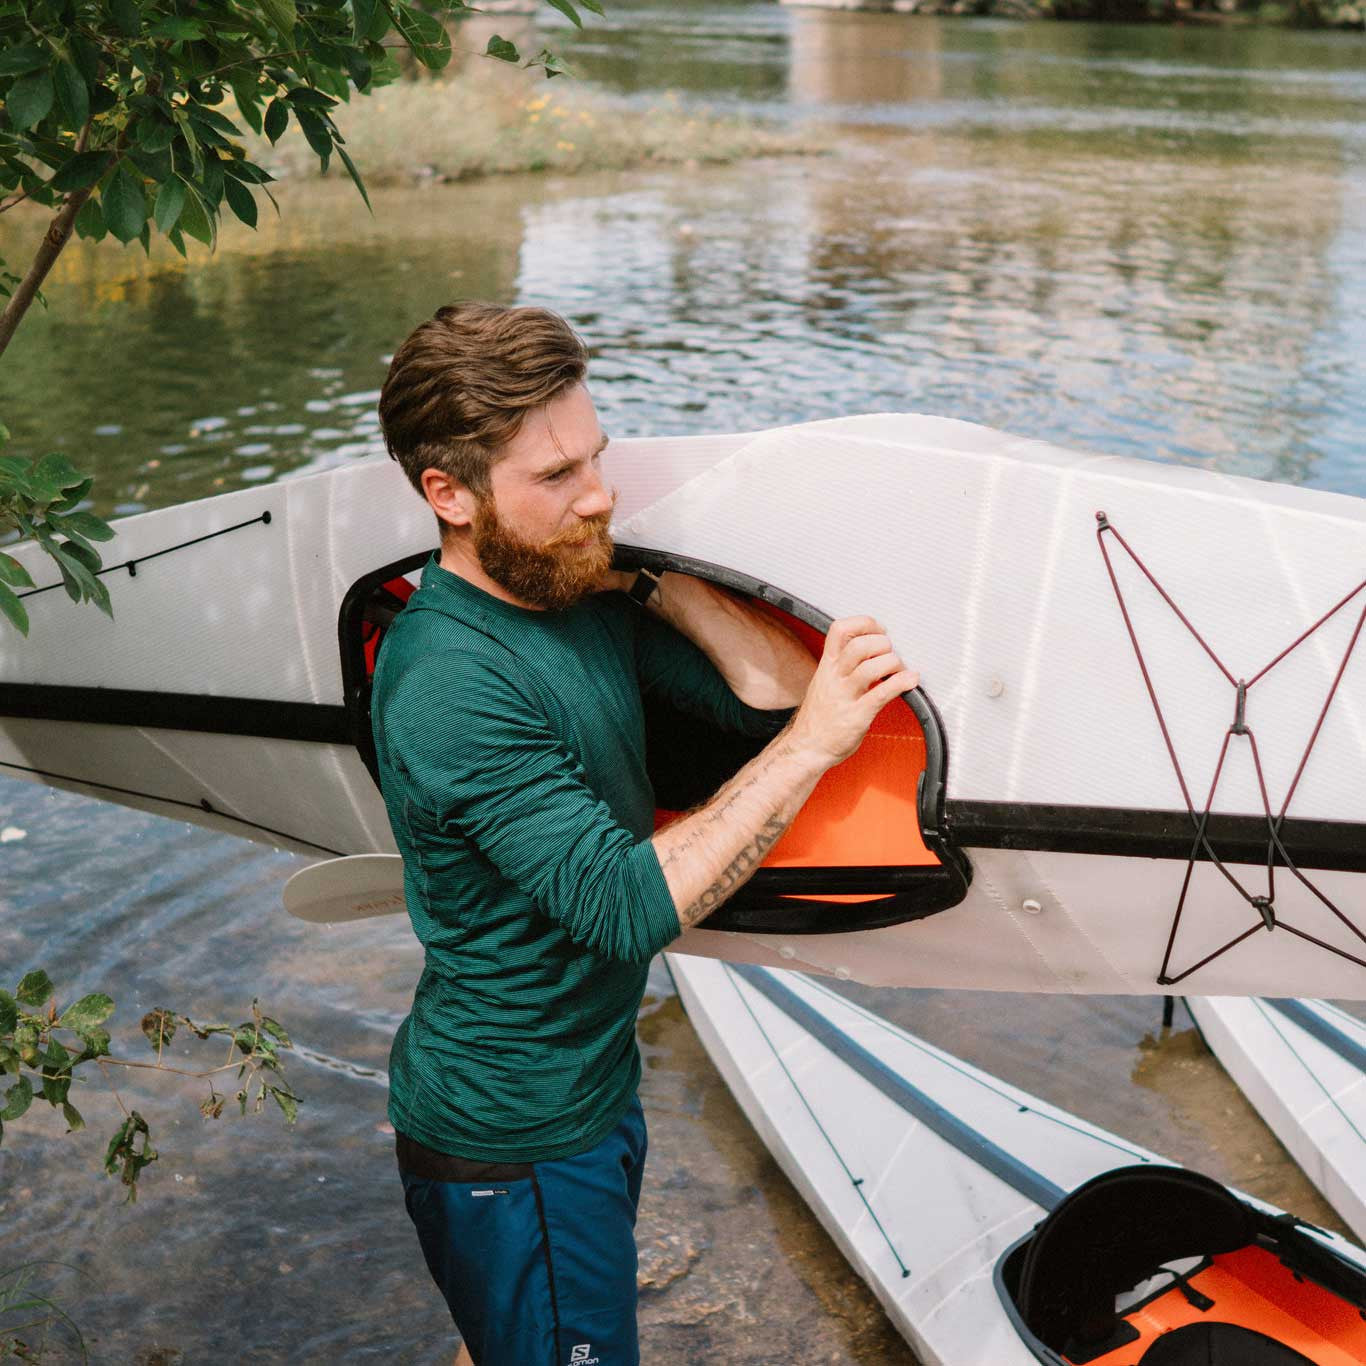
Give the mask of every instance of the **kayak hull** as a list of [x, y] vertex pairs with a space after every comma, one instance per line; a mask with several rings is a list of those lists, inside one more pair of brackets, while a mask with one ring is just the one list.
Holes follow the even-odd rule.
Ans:
[[1366, 1239], [1366, 1063], [1366, 1024], [1323, 1001], [1191, 996], [1186, 1003], [1207, 1044], [1284, 1146], [1359, 1239]]

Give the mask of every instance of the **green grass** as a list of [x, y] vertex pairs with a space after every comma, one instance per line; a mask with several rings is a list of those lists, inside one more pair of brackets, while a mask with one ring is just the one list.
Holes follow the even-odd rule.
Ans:
[[[791, 131], [747, 120], [685, 109], [676, 97], [664, 95], [648, 108], [629, 107], [596, 90], [563, 77], [553, 82], [485, 60], [473, 62], [457, 76], [394, 83], [333, 110], [347, 149], [369, 185], [426, 179], [460, 180], [484, 176], [545, 171], [561, 173], [622, 169], [647, 164], [730, 162], [750, 157], [824, 152], [829, 144], [823, 134]], [[275, 145], [248, 135], [246, 154], [282, 179], [319, 175], [318, 159], [294, 127]], [[346, 174], [335, 161], [329, 174]]]

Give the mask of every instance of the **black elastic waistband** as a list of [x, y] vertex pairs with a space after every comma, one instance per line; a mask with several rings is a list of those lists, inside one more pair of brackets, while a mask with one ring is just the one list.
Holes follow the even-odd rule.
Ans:
[[396, 1160], [401, 1172], [423, 1179], [456, 1182], [501, 1182], [530, 1178], [535, 1170], [532, 1163], [495, 1163], [471, 1160], [434, 1150], [401, 1132], [396, 1131]]

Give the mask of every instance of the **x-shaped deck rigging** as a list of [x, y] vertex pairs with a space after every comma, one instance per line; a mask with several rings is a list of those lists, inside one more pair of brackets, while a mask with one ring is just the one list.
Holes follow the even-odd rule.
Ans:
[[[1283, 866], [1366, 947], [1366, 934], [1299, 868], [1281, 838], [1281, 826], [1366, 622], [1366, 599], [1291, 782], [1278, 811], [1273, 814], [1255, 734], [1248, 722], [1248, 695], [1253, 686], [1366, 589], [1365, 578], [1250, 679], [1236, 679], [1102, 510], [1096, 514], [1098, 544], [1194, 829], [1193, 842], [1157, 981], [1163, 986], [1177, 983], [1259, 931], [1278, 928], [1366, 968], [1366, 960], [1289, 923], [1277, 913], [1275, 876], [1276, 866]], [[1197, 812], [1107, 547], [1107, 535], [1116, 541], [1219, 670], [1234, 691], [1234, 716], [1224, 735], [1211, 785], [1202, 809]], [[1247, 741], [1268, 827], [1265, 893], [1252, 893], [1228, 868], [1208, 838], [1207, 827], [1228, 753], [1235, 739]], [[1171, 972], [1171, 961], [1195, 866], [1201, 851], [1256, 914], [1252, 923], [1226, 943], [1179, 972]]]

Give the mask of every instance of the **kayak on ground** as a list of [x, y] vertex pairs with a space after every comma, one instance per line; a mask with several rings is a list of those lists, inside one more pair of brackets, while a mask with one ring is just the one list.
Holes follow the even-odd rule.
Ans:
[[[831, 772], [752, 882], [684, 942], [688, 951], [887, 984], [1035, 991], [1305, 995], [1366, 998], [1366, 783], [1366, 693], [1358, 644], [1366, 609], [1366, 500], [1145, 461], [1086, 455], [943, 418], [883, 413], [739, 435], [613, 441], [604, 462], [617, 489], [618, 562], [703, 575], [783, 616], [817, 649], [831, 619], [867, 612], [881, 619], [922, 684], [886, 710], [858, 754]], [[367, 702], [376, 648], [436, 542], [433, 519], [393, 462], [381, 458], [118, 520], [105, 559], [115, 621], [68, 602], [36, 546], [17, 548], [39, 584], [28, 596], [32, 635], [0, 638], [0, 771], [258, 839], [320, 860], [395, 852], [374, 777]], [[706, 796], [749, 755], [743, 745], [653, 709], [645, 719], [662, 819]], [[369, 913], [402, 907], [402, 884], [366, 861], [333, 870]]]
[[1366, 1239], [1366, 1023], [1326, 1001], [1312, 999], [1210, 998], [1187, 997], [1186, 1004], [1206, 1043], [1271, 1129], [1359, 1239]]
[[1366, 1363], [1366, 1253], [1347, 1241], [1108, 1133], [909, 1034], [804, 975], [669, 953], [667, 962], [687, 1012], [713, 1061], [764, 1143], [926, 1366], [1300, 1366]]

